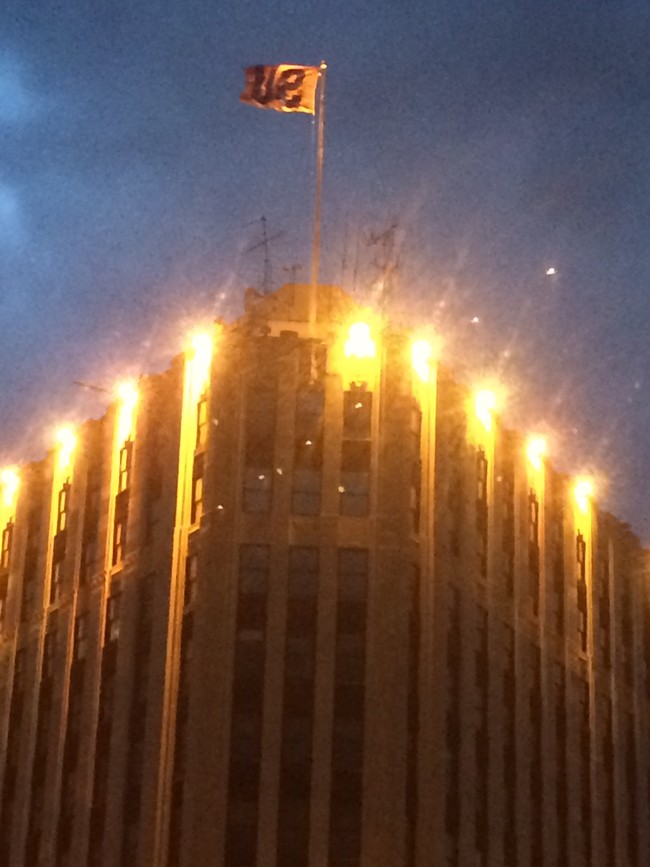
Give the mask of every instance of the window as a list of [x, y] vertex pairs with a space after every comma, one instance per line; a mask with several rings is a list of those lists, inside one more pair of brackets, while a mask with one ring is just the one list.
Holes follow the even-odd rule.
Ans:
[[476, 457], [477, 486], [476, 513], [477, 549], [479, 565], [479, 573], [482, 579], [487, 579], [488, 563], [488, 493], [487, 489], [488, 473], [488, 462], [484, 450], [479, 447]]
[[55, 630], [51, 630], [46, 633], [43, 648], [42, 677], [46, 681], [53, 677], [55, 669], [55, 663], [57, 639], [57, 634]]
[[74, 639], [73, 652], [74, 662], [80, 661], [86, 658], [88, 641], [88, 627], [86, 614], [80, 614], [75, 618], [74, 633]]
[[271, 511], [272, 497], [272, 482], [274, 470], [275, 435], [277, 403], [277, 366], [272, 347], [268, 341], [260, 341], [257, 347], [257, 364], [255, 370], [255, 376], [250, 379], [246, 396], [245, 445], [245, 464], [243, 478], [243, 510], [248, 513], [267, 513]]
[[323, 389], [317, 386], [297, 392], [296, 398], [294, 457], [294, 468], [292, 482], [292, 513], [304, 515], [317, 515], [320, 510], [322, 463], [323, 459], [323, 422], [324, 394]]
[[245, 512], [261, 514], [270, 512], [272, 499], [272, 475], [270, 469], [265, 470], [253, 468], [247, 468], [244, 473], [243, 508]]
[[199, 455], [194, 459], [192, 486], [191, 501], [191, 525], [200, 523], [203, 512], [203, 455]]
[[9, 561], [13, 536], [14, 525], [12, 521], [9, 521], [3, 530], [2, 535], [0, 551], [0, 570], [7, 570], [9, 566]]
[[529, 591], [533, 606], [533, 612], [536, 617], [539, 613], [540, 575], [539, 521], [539, 503], [535, 493], [532, 489], [529, 494], [528, 503], [528, 538], [529, 536], [528, 553]]
[[330, 808], [329, 864], [333, 866], [359, 863], [361, 842], [362, 806], [362, 779], [364, 752], [365, 661], [366, 615], [369, 558], [367, 549], [340, 549], [338, 559], [336, 641], [336, 662], [335, 669]]
[[194, 600], [196, 595], [198, 572], [198, 559], [195, 554], [191, 554], [186, 558], [185, 571], [184, 598], [184, 605], [187, 609]]
[[195, 448], [199, 449], [204, 447], [207, 441], [208, 427], [208, 411], [207, 392], [203, 392], [197, 404], [196, 417], [196, 441]]
[[0, 576], [0, 633], [4, 626], [6, 607], [6, 603], [8, 591], [8, 580], [7, 576]]
[[586, 577], [586, 544], [582, 534], [578, 533], [576, 539], [576, 558], [578, 566], [577, 587], [578, 629], [579, 633], [580, 647], [583, 652], [587, 652], [588, 634], [588, 609]]
[[508, 596], [512, 597], [514, 593], [515, 557], [515, 511], [514, 488], [514, 468], [512, 462], [508, 461], [504, 465], [502, 473], [502, 539], [503, 573], [505, 589]]
[[124, 557], [126, 545], [126, 520], [123, 518], [116, 518], [114, 527], [112, 564], [115, 566], [121, 563]]
[[107, 602], [105, 633], [105, 643], [117, 641], [119, 637], [120, 631], [121, 597], [119, 586], [112, 589]]
[[555, 630], [557, 635], [563, 635], [565, 626], [565, 572], [564, 557], [565, 553], [564, 536], [564, 518], [560, 492], [558, 492], [554, 498], [553, 504], [551, 526], [552, 570], [552, 580], [554, 592], [556, 609], [555, 614]]
[[341, 473], [340, 500], [340, 514], [347, 516], [364, 516], [368, 514], [369, 506], [370, 470], [371, 446], [370, 441], [345, 440], [342, 444]]
[[52, 566], [50, 586], [50, 604], [54, 604], [60, 597], [63, 583], [64, 558], [53, 560]]
[[371, 435], [372, 403], [372, 393], [367, 391], [367, 384], [352, 384], [350, 390], [344, 393], [344, 406], [343, 435], [344, 439], [368, 439]]
[[292, 484], [291, 512], [295, 515], [314, 516], [320, 514], [321, 500], [321, 470], [294, 469]]
[[69, 482], [66, 482], [63, 486], [58, 495], [56, 533], [58, 534], [66, 530], [67, 522], [70, 486]]
[[120, 451], [119, 458], [119, 471], [118, 492], [122, 492], [127, 490], [130, 484], [130, 478], [132, 461], [133, 441], [129, 439], [124, 444]]
[[420, 527], [421, 495], [421, 478], [422, 474], [421, 457], [421, 436], [422, 414], [418, 405], [414, 402], [411, 408], [411, 421], [410, 426], [412, 442], [412, 462], [411, 475], [410, 498], [411, 527], [414, 534], [419, 533]]

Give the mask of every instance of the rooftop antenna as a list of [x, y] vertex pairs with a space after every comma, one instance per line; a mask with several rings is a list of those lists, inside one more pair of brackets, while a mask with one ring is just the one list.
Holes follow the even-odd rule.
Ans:
[[283, 271], [289, 275], [289, 281], [292, 285], [296, 283], [297, 273], [302, 270], [303, 266], [298, 263], [294, 263], [289, 266], [283, 267]]
[[390, 300], [394, 290], [394, 277], [397, 271], [399, 263], [396, 249], [396, 233], [399, 227], [398, 220], [394, 221], [385, 231], [377, 233], [369, 233], [368, 246], [378, 247], [379, 253], [372, 264], [379, 269], [380, 274], [375, 284], [378, 290], [378, 300], [383, 310]]
[[86, 390], [102, 393], [111, 394], [110, 390], [106, 388], [92, 384], [87, 383], [82, 381], [74, 380], [73, 384], [82, 388]]
[[270, 236], [268, 235], [267, 224], [267, 219], [263, 214], [260, 218], [262, 230], [262, 240], [246, 249], [245, 254], [250, 253], [262, 247], [264, 251], [263, 281], [262, 288], [264, 294], [268, 294], [271, 290], [272, 274], [270, 255], [270, 242], [278, 238], [285, 233], [281, 230]]

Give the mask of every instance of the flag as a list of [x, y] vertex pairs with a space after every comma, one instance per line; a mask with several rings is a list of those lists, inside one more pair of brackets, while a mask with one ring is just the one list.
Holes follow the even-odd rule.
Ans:
[[315, 114], [315, 94], [320, 72], [319, 68], [284, 64], [276, 66], [252, 66], [245, 69], [246, 85], [240, 97], [240, 101], [262, 108], [268, 108], [284, 112], [299, 112]]

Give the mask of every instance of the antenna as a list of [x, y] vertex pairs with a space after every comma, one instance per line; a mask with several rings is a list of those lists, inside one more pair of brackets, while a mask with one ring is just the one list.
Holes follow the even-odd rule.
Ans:
[[297, 273], [302, 270], [303, 266], [298, 263], [293, 263], [292, 265], [283, 267], [283, 271], [289, 274], [289, 282], [294, 285], [296, 282]]
[[92, 384], [87, 383], [82, 381], [74, 380], [73, 384], [82, 388], [86, 390], [110, 394], [110, 390], [106, 388]]
[[269, 237], [267, 229], [267, 218], [263, 215], [259, 219], [262, 229], [262, 240], [246, 249], [244, 253], [250, 253], [262, 247], [264, 248], [264, 260], [262, 289], [264, 294], [270, 293], [272, 278], [272, 271], [270, 257], [270, 242], [278, 238], [284, 234], [284, 231], [279, 231]]
[[390, 300], [394, 290], [394, 277], [398, 269], [399, 261], [396, 246], [396, 235], [399, 225], [396, 219], [385, 231], [378, 233], [370, 233], [368, 240], [368, 246], [378, 247], [379, 253], [372, 264], [379, 269], [380, 274], [375, 284], [377, 291], [378, 299], [383, 309]]

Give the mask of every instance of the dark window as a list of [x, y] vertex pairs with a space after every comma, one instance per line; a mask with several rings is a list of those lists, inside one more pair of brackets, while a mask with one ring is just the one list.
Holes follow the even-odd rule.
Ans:
[[414, 533], [419, 533], [420, 527], [421, 495], [421, 478], [422, 474], [421, 459], [421, 436], [422, 414], [418, 405], [414, 403], [411, 408], [411, 422], [412, 456], [410, 496], [411, 528]]
[[540, 581], [540, 558], [539, 535], [539, 503], [535, 493], [532, 489], [529, 494], [528, 503], [528, 558], [529, 592], [533, 607], [533, 612], [536, 617], [539, 613]]
[[579, 533], [576, 539], [576, 558], [578, 566], [577, 583], [578, 630], [581, 650], [587, 652], [588, 634], [588, 607], [586, 573], [586, 544], [583, 536]]
[[0, 570], [7, 570], [9, 566], [9, 562], [13, 536], [14, 523], [10, 520], [2, 531], [2, 536], [0, 552]]
[[129, 488], [132, 462], [133, 446], [133, 441], [129, 439], [124, 444], [119, 453], [119, 470], [118, 493], [125, 491]]
[[55, 668], [56, 649], [57, 641], [57, 634], [55, 630], [49, 630], [45, 636], [43, 648], [42, 677], [45, 680], [49, 680], [54, 676]]
[[70, 485], [67, 481], [61, 489], [58, 495], [56, 533], [58, 534], [66, 530], [69, 504]]
[[200, 454], [194, 459], [191, 497], [191, 521], [192, 525], [200, 523], [203, 512], [203, 475], [204, 471], [203, 462], [203, 455]]
[[261, 545], [242, 545], [240, 549], [237, 625], [233, 679], [232, 712], [229, 781], [225, 847], [225, 867], [240, 867], [254, 864], [257, 847], [257, 822], [258, 818], [262, 720], [264, 685], [266, 613], [270, 558], [270, 547]]
[[123, 560], [126, 548], [126, 531], [127, 529], [126, 518], [120, 516], [116, 518], [114, 526], [113, 542], [112, 563], [114, 566], [120, 564]]
[[105, 642], [108, 643], [119, 640], [120, 629], [121, 607], [122, 596], [118, 586], [112, 590], [107, 602], [105, 632]]
[[502, 472], [502, 541], [503, 571], [505, 590], [508, 596], [512, 597], [514, 593], [515, 557], [515, 504], [514, 481], [514, 468], [511, 461], [507, 461], [504, 465]]
[[88, 633], [87, 614], [81, 613], [75, 618], [74, 633], [73, 658], [75, 662], [85, 659], [87, 654], [88, 644]]
[[332, 742], [332, 766], [330, 815], [329, 865], [359, 865], [361, 848], [362, 780], [364, 748], [365, 658], [367, 595], [369, 560], [367, 549], [340, 549], [338, 561], [335, 682], [334, 687], [334, 726]]
[[52, 566], [50, 586], [50, 604], [53, 604], [60, 598], [63, 582], [64, 559], [58, 558], [53, 561]]
[[244, 511], [248, 513], [267, 513], [271, 511], [272, 493], [272, 472], [270, 467], [265, 469], [253, 468], [245, 468], [244, 475], [243, 506]]
[[196, 415], [196, 450], [204, 447], [207, 441], [208, 427], [208, 409], [207, 392], [203, 392], [197, 404]]
[[350, 390], [344, 393], [344, 416], [343, 435], [344, 439], [368, 439], [371, 435], [372, 403], [372, 393], [368, 392], [365, 384], [352, 384]]
[[198, 574], [198, 559], [195, 554], [191, 554], [186, 557], [185, 570], [184, 597], [184, 605], [186, 609], [191, 605], [195, 598], [196, 594]]
[[346, 440], [342, 444], [340, 503], [340, 514], [347, 516], [363, 516], [368, 514], [369, 506], [370, 472], [371, 446], [369, 441]]
[[476, 457], [476, 492], [476, 516], [477, 550], [479, 566], [479, 573], [482, 579], [487, 579], [488, 561], [488, 498], [487, 494], [488, 468], [488, 462], [484, 450], [479, 447]]

